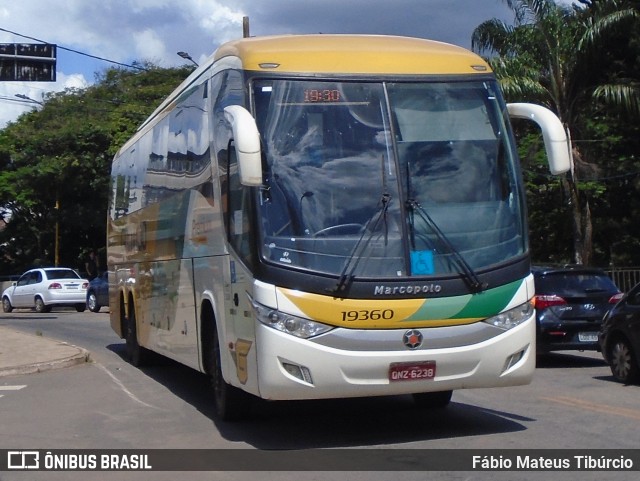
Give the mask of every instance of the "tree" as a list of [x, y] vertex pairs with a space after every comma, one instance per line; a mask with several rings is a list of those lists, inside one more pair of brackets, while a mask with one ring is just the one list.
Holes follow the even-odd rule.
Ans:
[[80, 258], [84, 252], [94, 248], [99, 251], [105, 246], [107, 206], [110, 189], [110, 166], [114, 153], [135, 131], [137, 127], [174, 88], [191, 72], [191, 68], [161, 69], [148, 64], [141, 70], [109, 69], [97, 75], [95, 84], [83, 90], [72, 90], [51, 94], [46, 98], [42, 109], [24, 114], [0, 132], [0, 218], [5, 227], [0, 233], [0, 269], [5, 272], [18, 273], [31, 266], [60, 264], [83, 269]]
[[[616, 66], [616, 58], [611, 57], [613, 44], [619, 55], [628, 43], [612, 43], [613, 39], [624, 39], [624, 33], [629, 31], [638, 15], [638, 10], [619, 0], [610, 0], [606, 2], [584, 1], [586, 8], [560, 6], [551, 0], [503, 0], [516, 15], [513, 27], [497, 19], [486, 21], [474, 30], [471, 48], [480, 53], [491, 55], [489, 59], [508, 99], [528, 100], [545, 105], [558, 115], [571, 137], [581, 139], [587, 132], [586, 119], [603, 103], [638, 114], [639, 85], [619, 75], [611, 75], [611, 69]], [[561, 178], [563, 197], [571, 212], [574, 262], [581, 264], [591, 264], [593, 249], [592, 200], [603, 192], [588, 181], [597, 171], [597, 163], [588, 158], [588, 152], [573, 141], [572, 148], [574, 163], [573, 170]]]

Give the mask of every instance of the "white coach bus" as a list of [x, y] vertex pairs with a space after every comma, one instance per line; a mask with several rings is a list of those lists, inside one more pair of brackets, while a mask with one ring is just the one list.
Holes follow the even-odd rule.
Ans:
[[524, 190], [509, 117], [529, 118], [540, 125], [553, 174], [569, 170], [569, 150], [563, 127], [550, 110], [530, 104], [505, 104], [493, 72], [481, 58], [462, 48], [417, 38], [349, 35], [311, 35], [246, 38], [224, 44], [167, 98], [114, 157], [108, 225], [108, 267], [114, 274], [110, 288], [111, 325], [125, 341], [133, 364], [143, 364], [151, 350], [212, 376], [217, 414], [225, 420], [244, 416], [252, 397], [281, 400], [410, 394], [424, 407], [445, 407], [455, 389], [529, 384], [535, 367], [535, 328]]

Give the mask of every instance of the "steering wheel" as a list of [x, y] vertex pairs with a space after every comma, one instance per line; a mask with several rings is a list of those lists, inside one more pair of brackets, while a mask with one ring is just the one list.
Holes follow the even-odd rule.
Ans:
[[327, 227], [320, 230], [314, 233], [313, 237], [327, 236], [331, 234], [338, 235], [342, 234], [343, 235], [359, 233], [364, 229], [364, 225], [357, 223], [347, 223], [345, 224], [340, 224]]

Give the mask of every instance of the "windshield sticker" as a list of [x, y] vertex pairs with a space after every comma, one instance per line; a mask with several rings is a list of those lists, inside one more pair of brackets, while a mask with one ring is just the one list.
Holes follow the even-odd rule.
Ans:
[[290, 264], [292, 263], [289, 252], [287, 251], [285, 251], [281, 257], [280, 260], [280, 262]]

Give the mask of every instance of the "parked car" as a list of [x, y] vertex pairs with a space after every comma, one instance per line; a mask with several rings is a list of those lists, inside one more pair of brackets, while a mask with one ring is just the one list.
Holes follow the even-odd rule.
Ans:
[[7, 313], [16, 308], [34, 308], [38, 313], [49, 312], [53, 306], [74, 306], [78, 312], [83, 312], [86, 307], [86, 290], [88, 286], [88, 280], [84, 279], [73, 269], [61, 267], [43, 268], [32, 269], [21, 275], [19, 279], [3, 292], [2, 297], [3, 312]]
[[102, 306], [108, 306], [109, 302], [109, 295], [108, 272], [106, 271], [89, 282], [86, 298], [86, 305], [89, 310], [93, 312], [99, 312]]
[[598, 350], [598, 336], [604, 315], [623, 295], [614, 283], [602, 270], [577, 266], [569, 266], [561, 268], [534, 267], [532, 271], [534, 276], [536, 294], [534, 298], [537, 326], [537, 353], [544, 353], [560, 350]]
[[609, 365], [615, 379], [626, 384], [640, 382], [640, 283], [629, 291], [605, 316], [599, 336], [599, 347], [605, 360]]

